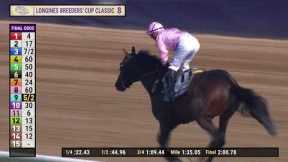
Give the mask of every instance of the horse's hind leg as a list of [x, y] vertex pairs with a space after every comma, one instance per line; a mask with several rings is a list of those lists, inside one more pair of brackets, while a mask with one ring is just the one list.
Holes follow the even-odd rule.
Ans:
[[[171, 125], [166, 124], [168, 123], [163, 124], [165, 123], [160, 123], [160, 130], [158, 136], [158, 142], [162, 148], [166, 148], [168, 147], [168, 143], [170, 138], [171, 131], [177, 126]], [[165, 159], [169, 162], [181, 162], [181, 160], [179, 158], [175, 157], [165, 157]]]
[[236, 101], [233, 97], [230, 97], [229, 102], [227, 107], [229, 108], [225, 111], [225, 112], [221, 114], [219, 118], [219, 122], [218, 137], [217, 137], [218, 139], [217, 147], [223, 147], [225, 144], [225, 139], [226, 131], [228, 123], [232, 116], [237, 110], [239, 106], [240, 103]]
[[[239, 103], [233, 100], [230, 100], [227, 111], [220, 115], [219, 120], [219, 127], [216, 134], [215, 132], [215, 135], [213, 141], [211, 142], [209, 146], [211, 147], [215, 147], [220, 148], [224, 146], [225, 144], [225, 140], [226, 132], [229, 120], [230, 120], [232, 116], [239, 106]], [[207, 162], [211, 162], [213, 158], [214, 157], [209, 157], [207, 161]], [[211, 123], [213, 124], [212, 121]]]
[[218, 147], [223, 147], [225, 144], [225, 138], [227, 126], [229, 121], [236, 110], [234, 112], [234, 109], [230, 109], [230, 110], [222, 114], [219, 119], [219, 123], [218, 136], [217, 135], [218, 141], [217, 139], [218, 143], [215, 145]]
[[[218, 134], [218, 130], [215, 126], [212, 121], [212, 119], [208, 118], [207, 118], [201, 117], [203, 118], [198, 118], [197, 121], [201, 128], [202, 128], [207, 131], [210, 135], [212, 139], [210, 143], [209, 142], [209, 147], [217, 147], [217, 145], [219, 142], [219, 138], [216, 137], [220, 136]], [[211, 162], [213, 158], [214, 157], [208, 157], [207, 160], [204, 161], [208, 162]], [[203, 160], [202, 158], [201, 161]], [[207, 158], [203, 158], [205, 159]]]
[[[227, 112], [221, 115], [219, 121], [219, 125], [218, 132], [214, 137], [213, 141], [209, 144], [209, 147], [221, 148], [222, 147], [225, 145], [225, 140], [226, 130], [229, 120], [235, 111], [230, 111], [228, 112]], [[208, 157], [207, 162], [211, 162], [213, 158], [214, 157]]]
[[218, 129], [215, 126], [210, 118], [200, 118], [196, 120], [198, 121], [197, 122], [200, 126], [202, 128], [208, 132], [212, 139], [209, 145], [211, 147], [213, 147], [214, 144], [216, 139], [214, 138], [217, 137], [218, 133]]

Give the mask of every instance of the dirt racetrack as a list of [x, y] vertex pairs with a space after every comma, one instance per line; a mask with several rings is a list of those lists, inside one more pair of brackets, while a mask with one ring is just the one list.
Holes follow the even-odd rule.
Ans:
[[[137, 83], [124, 93], [117, 92], [113, 86], [118, 74], [119, 63], [123, 55], [121, 50], [135, 44], [136, 48], [149, 49], [156, 54], [156, 49], [153, 42], [145, 35], [144, 31], [124, 30], [43, 24], [37, 24], [37, 97], [38, 101], [37, 110], [37, 134], [38, 154], [55, 155], [60, 155], [62, 147], [85, 146], [89, 147], [108, 146], [158, 146], [156, 142], [156, 134], [158, 130], [158, 124], [152, 115], [148, 97], [141, 84]], [[227, 146], [243, 147], [262, 146], [280, 147], [280, 158], [217, 158], [217, 162], [288, 162], [288, 111], [287, 107], [288, 87], [288, 41], [261, 39], [252, 39], [196, 34], [201, 43], [201, 49], [194, 61], [194, 65], [208, 69], [222, 68], [230, 71], [235, 76], [241, 85], [255, 89], [259, 93], [267, 98], [271, 106], [270, 110], [279, 130], [279, 135], [274, 138], [269, 136], [263, 128], [253, 119], [241, 117], [238, 113], [234, 116], [230, 123], [227, 134]], [[0, 119], [0, 150], [8, 151], [8, 41], [8, 24], [13, 22], [1, 21], [0, 26], [0, 61], [0, 89], [1, 100]], [[195, 123], [178, 127], [173, 133], [171, 144], [175, 146], [205, 146], [208, 142], [208, 135]], [[91, 158], [97, 160], [130, 162], [151, 161], [164, 162], [163, 158]]]

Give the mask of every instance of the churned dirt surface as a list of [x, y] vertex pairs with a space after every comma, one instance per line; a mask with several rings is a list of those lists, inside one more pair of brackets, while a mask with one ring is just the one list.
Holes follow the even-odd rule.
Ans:
[[[71, 147], [75, 146], [92, 147], [125, 146], [159, 146], [156, 142], [156, 136], [158, 129], [158, 124], [152, 115], [148, 96], [141, 84], [137, 83], [124, 93], [117, 92], [114, 87], [114, 83], [118, 75], [119, 63], [123, 57], [122, 48], [130, 48], [133, 44], [139, 49], [149, 49], [156, 54], [156, 49], [152, 40], [145, 35], [144, 31], [111, 29], [42, 24], [37, 24], [37, 140], [38, 154], [53, 155], [60, 155], [62, 147]], [[282, 40], [252, 39], [196, 34], [201, 43], [201, 49], [194, 61], [194, 65], [207, 69], [213, 69], [218, 68], [225, 69], [232, 73], [242, 86], [252, 88], [268, 99], [272, 116], [276, 123], [280, 134], [276, 137], [270, 137], [262, 127], [254, 119], [241, 117], [238, 113], [234, 115], [230, 123], [227, 134], [227, 146], [236, 147], [271, 146], [280, 148], [280, 158], [217, 158], [216, 162], [273, 162], [288, 162], [288, 116], [287, 102], [288, 92], [288, 41]], [[8, 24], [13, 22], [1, 21], [0, 26], [0, 71], [0, 101], [1, 105], [0, 114], [0, 150], [7, 151], [8, 145]], [[195, 123], [180, 126], [172, 133], [171, 145], [187, 147], [206, 146], [210, 137]], [[163, 158], [90, 158], [95, 160], [112, 161], [138, 162], [151, 161], [164, 162]]]

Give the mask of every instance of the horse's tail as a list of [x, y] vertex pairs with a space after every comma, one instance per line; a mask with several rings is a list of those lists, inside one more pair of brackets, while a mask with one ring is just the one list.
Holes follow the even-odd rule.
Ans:
[[239, 105], [238, 110], [243, 116], [251, 116], [254, 118], [263, 125], [270, 135], [276, 135], [277, 133], [276, 129], [270, 117], [270, 115], [268, 109], [268, 105], [265, 98], [259, 95], [251, 89], [241, 87], [236, 81], [236, 80], [231, 77], [232, 85], [231, 91], [234, 96], [236, 96], [236, 101], [240, 103], [240, 107]]
[[252, 89], [242, 87], [237, 84], [237, 85], [232, 88], [233, 95], [234, 94], [240, 102], [241, 103], [238, 109], [242, 116], [251, 116], [252, 114], [250, 113], [253, 108], [256, 107], [255, 109], [257, 109], [257, 107], [261, 107], [266, 110], [268, 109], [268, 106], [266, 100], [262, 96], [258, 96]]

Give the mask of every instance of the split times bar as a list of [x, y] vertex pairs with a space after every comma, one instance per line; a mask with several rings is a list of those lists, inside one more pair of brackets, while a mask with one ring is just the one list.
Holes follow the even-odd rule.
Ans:
[[36, 111], [36, 42], [36, 24], [10, 24], [9, 27], [9, 85], [9, 151], [10, 157], [32, 157], [36, 156]]

